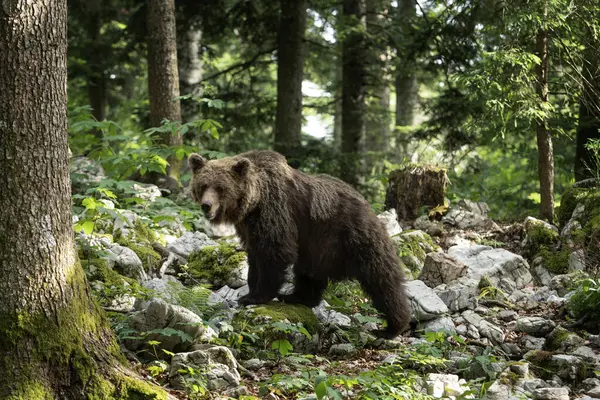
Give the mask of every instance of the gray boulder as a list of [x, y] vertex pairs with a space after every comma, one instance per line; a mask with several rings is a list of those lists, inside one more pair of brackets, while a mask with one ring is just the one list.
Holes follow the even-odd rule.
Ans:
[[[154, 332], [144, 336], [144, 340], [128, 340], [124, 343], [129, 350], [136, 351], [147, 346], [148, 341], [157, 341], [161, 343], [157, 347], [173, 352], [186, 351], [197, 343], [207, 342], [216, 337], [215, 331], [204, 323], [200, 317], [184, 307], [169, 304], [156, 298], [147, 304], [146, 308], [134, 315], [129, 326], [140, 333]], [[157, 353], [162, 356], [162, 352]]]
[[349, 328], [351, 325], [351, 318], [346, 315], [336, 311], [329, 308], [329, 305], [324, 299], [320, 304], [312, 309], [314, 313], [322, 324], [327, 325], [336, 326], [342, 328]]
[[168, 245], [167, 249], [172, 252], [186, 259], [194, 252], [199, 250], [207, 246], [215, 246], [218, 244], [208, 237], [205, 233], [199, 232], [185, 232], [182, 236]]
[[428, 286], [434, 288], [439, 285], [449, 283], [465, 275], [468, 270], [467, 266], [453, 257], [443, 252], [442, 251], [428, 253], [425, 258], [424, 266], [418, 278]]
[[441, 219], [445, 223], [454, 226], [461, 230], [477, 228], [486, 228], [491, 222], [486, 214], [490, 211], [488, 204], [481, 202], [477, 203], [470, 200], [462, 199], [453, 207], [451, 207], [447, 214]]
[[235, 358], [231, 352], [227, 347], [222, 346], [204, 345], [199, 349], [189, 352], [175, 354], [172, 359], [169, 376], [171, 386], [177, 389], [185, 389], [184, 385], [186, 374], [179, 371], [185, 371], [189, 366], [200, 373], [200, 377], [207, 382], [207, 388], [211, 391], [222, 391], [240, 386], [241, 377], [238, 371], [238, 364]]
[[467, 277], [479, 280], [485, 276], [489, 283], [507, 292], [533, 284], [533, 277], [530, 272], [530, 268], [526, 260], [520, 256], [503, 249], [495, 249], [489, 246], [475, 245], [470, 246], [452, 246], [447, 253], [468, 266]]
[[435, 292], [446, 305], [450, 311], [454, 312], [469, 309], [475, 309], [477, 306], [477, 297], [479, 293], [478, 285], [480, 281], [466, 277], [463, 277], [448, 284], [442, 284], [434, 289]]
[[412, 321], [425, 321], [434, 319], [448, 312], [449, 311], [446, 305], [437, 295], [432, 289], [425, 285], [422, 281], [414, 280], [406, 283], [406, 292], [411, 302], [412, 316]]
[[126, 247], [117, 244], [113, 244], [108, 249], [109, 253], [108, 257], [115, 263], [115, 270], [124, 276], [135, 279], [141, 282], [147, 280], [147, 275], [144, 269], [142, 261], [134, 251]]
[[389, 235], [392, 236], [396, 235], [402, 232], [402, 228], [398, 222], [398, 217], [395, 209], [391, 209], [383, 212], [377, 216], [381, 222], [383, 222]]
[[516, 329], [517, 331], [524, 332], [537, 337], [544, 337], [550, 333], [556, 326], [554, 322], [541, 317], [525, 317], [517, 319]]

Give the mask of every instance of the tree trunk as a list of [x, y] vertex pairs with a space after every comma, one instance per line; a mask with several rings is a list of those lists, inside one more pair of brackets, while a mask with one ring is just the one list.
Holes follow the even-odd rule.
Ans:
[[[366, 132], [365, 145], [367, 152], [386, 153], [389, 148], [391, 132], [390, 127], [391, 123], [390, 102], [390, 92], [389, 49], [387, 44], [376, 41], [371, 45], [370, 58], [371, 62], [369, 64], [371, 80], [369, 86], [369, 115], [372, 119], [369, 123], [369, 128]], [[382, 1], [370, 1], [368, 4], [367, 29], [371, 36], [380, 36], [377, 31], [378, 27], [383, 21], [383, 16], [387, 11], [388, 4], [380, 4]], [[381, 159], [381, 154], [375, 156], [375, 161]]]
[[[179, 96], [179, 80], [177, 63], [176, 30], [174, 0], [148, 0], [147, 5], [148, 55], [148, 62], [150, 113], [150, 124], [155, 127], [162, 125], [163, 118], [172, 121], [181, 121], [180, 100], [172, 101]], [[180, 131], [174, 134], [170, 133], [161, 134], [160, 143], [169, 146], [177, 146], [183, 143]], [[178, 181], [181, 163], [173, 157], [168, 159], [170, 166], [167, 174]]]
[[358, 186], [360, 182], [364, 140], [366, 128], [366, 104], [365, 100], [366, 84], [366, 61], [367, 53], [364, 34], [366, 27], [366, 0], [343, 0], [343, 17], [346, 23], [346, 37], [342, 45], [342, 63], [343, 67], [342, 88], [342, 178], [351, 185]]
[[277, 105], [275, 126], [274, 145], [275, 150], [280, 152], [290, 159], [299, 156], [298, 152], [301, 146], [302, 110], [302, 89], [304, 54], [304, 48], [303, 44], [306, 26], [306, 0], [281, 0], [281, 12], [278, 36]]
[[123, 398], [127, 395], [143, 394], [139, 388], [164, 396], [146, 384], [132, 387], [133, 378], [126, 376], [120, 363], [118, 347], [104, 313], [91, 298], [85, 276], [76, 256], [71, 223], [71, 195], [68, 161], [66, 56], [67, 44], [67, 0], [39, 0], [34, 3], [22, 1], [5, 2], [0, 11], [0, 166], [0, 288], [0, 399], [60, 399], [105, 398]]
[[[201, 55], [202, 28], [198, 17], [190, 20], [189, 16], [182, 14], [188, 10], [178, 9], [177, 30], [177, 36], [179, 39], [177, 43], [178, 69], [180, 90], [181, 94], [192, 94], [198, 97], [202, 95], [200, 85], [202, 81], [203, 73], [203, 65]], [[199, 109], [197, 102], [188, 101], [181, 104], [181, 111], [183, 120], [186, 121], [193, 119], [194, 115], [198, 113]]]
[[[397, 66], [395, 82], [396, 99], [395, 126], [412, 126], [414, 123], [414, 112], [416, 107], [418, 94], [417, 89], [417, 83], [415, 73], [415, 66], [414, 57], [409, 55], [408, 46], [402, 49], [398, 49], [401, 65]], [[412, 24], [412, 20], [416, 17], [416, 3], [412, 0], [399, 0], [398, 5], [398, 10], [403, 26], [403, 31], [409, 31]], [[405, 40], [410, 40], [411, 35], [405, 34]]]
[[[540, 193], [541, 197], [540, 210], [540, 216], [552, 223], [554, 216], [554, 165], [552, 140], [546, 119], [538, 119], [536, 132], [537, 136], [538, 156], [538, 171], [540, 182]], [[537, 35], [536, 46], [536, 51], [541, 60], [538, 70], [538, 94], [542, 102], [545, 103], [549, 102], [548, 95], [548, 31], [544, 28], [540, 28]]]
[[580, 101], [579, 116], [579, 121], [576, 138], [575, 176], [575, 180], [579, 181], [590, 178], [600, 178], [599, 166], [593, 152], [587, 149], [586, 146], [590, 139], [595, 139], [600, 140], [600, 58], [598, 52], [600, 49], [600, 42], [593, 42], [588, 45], [584, 53], [582, 73], [582, 92]]
[[426, 165], [416, 167], [412, 166], [390, 172], [388, 179], [388, 187], [386, 191], [385, 204], [385, 209], [396, 209], [399, 221], [413, 221], [420, 216], [423, 207], [433, 208], [445, 204], [446, 189], [448, 181], [447, 171], [434, 166]]
[[[87, 84], [88, 88], [88, 95], [90, 104], [93, 110], [92, 114], [97, 121], [102, 121], [106, 119], [107, 95], [107, 91], [106, 78], [104, 72], [103, 57], [107, 55], [104, 54], [97, 48], [93, 45], [100, 40], [100, 33], [102, 22], [99, 10], [95, 7], [90, 16], [88, 28], [88, 32], [92, 43], [92, 47], [88, 53], [88, 66], [90, 70], [88, 74]], [[97, 135], [101, 136], [101, 131]]]

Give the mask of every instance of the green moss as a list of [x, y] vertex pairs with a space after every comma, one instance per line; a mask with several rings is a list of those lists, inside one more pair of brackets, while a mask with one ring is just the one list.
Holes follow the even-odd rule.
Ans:
[[520, 378], [517, 374], [511, 371], [506, 371], [500, 375], [498, 379], [502, 384], [511, 387], [515, 387], [518, 382]]
[[133, 227], [125, 237], [120, 229], [119, 229], [113, 233], [113, 240], [117, 243], [121, 244], [122, 242], [126, 243], [133, 242], [149, 245], [157, 241], [158, 237], [156, 233], [147, 225], [143, 223], [140, 219], [136, 219], [134, 223]]
[[556, 252], [553, 252], [543, 247], [536, 255], [542, 257], [543, 261], [543, 266], [549, 271], [555, 274], [565, 274], [569, 272], [569, 260], [570, 250], [566, 248]]
[[570, 236], [573, 241], [574, 246], [578, 248], [582, 248], [586, 247], [587, 241], [588, 243], [587, 235], [584, 229], [575, 229], [570, 232]]
[[253, 311], [256, 316], [264, 316], [272, 318], [273, 321], [281, 321], [286, 319], [292, 323], [302, 323], [309, 333], [314, 334], [320, 330], [320, 324], [317, 318], [311, 309], [301, 305], [274, 302], [265, 305], [253, 308]]
[[484, 274], [481, 278], [479, 282], [478, 287], [480, 290], [488, 287], [492, 287], [495, 286], [491, 283], [487, 274]]
[[101, 281], [104, 285], [99, 289], [94, 288], [94, 293], [99, 300], [104, 305], [108, 305], [117, 297], [121, 295], [130, 295], [145, 298], [148, 291], [144, 288], [134, 279], [123, 276], [116, 271], [110, 268], [106, 260], [99, 258], [93, 258], [86, 260], [82, 260], [81, 264], [87, 276], [90, 281]]
[[[118, 365], [127, 366], [126, 361], [115, 340], [106, 315], [96, 301], [90, 298], [82, 267], [76, 262], [68, 275], [63, 293], [71, 299], [63, 306], [55, 310], [51, 318], [44, 312], [33, 312], [24, 311], [0, 315], [0, 349], [19, 349], [25, 347], [23, 351], [30, 355], [26, 368], [16, 370], [9, 356], [0, 359], [0, 367], [4, 373], [0, 382], [11, 382], [15, 389], [8, 399], [54, 399], [51, 389], [38, 379], [40, 374], [47, 373], [47, 365], [58, 371], [67, 370], [73, 375], [72, 382], [86, 382], [86, 400], [124, 399], [162, 400], [168, 398], [163, 390], [131, 378], [121, 376]], [[100, 367], [98, 359], [107, 364]], [[93, 353], [89, 347], [90, 343], [94, 344]], [[102, 266], [101, 262], [96, 264]]]
[[217, 281], [222, 282], [226, 281], [246, 258], [246, 252], [238, 252], [234, 246], [227, 244], [221, 244], [217, 246], [207, 246], [198, 251], [191, 254], [188, 259], [188, 273], [195, 279], [212, 283]]
[[577, 197], [578, 193], [581, 189], [571, 188], [562, 194], [560, 207], [558, 209], [557, 215], [560, 226], [564, 226], [568, 221], [571, 217], [578, 203]]
[[538, 366], [542, 366], [548, 363], [552, 359], [553, 353], [549, 351], [539, 350], [532, 350], [524, 355], [524, 359]]
[[112, 400], [116, 399], [131, 400], [165, 400], [168, 398], [166, 392], [162, 389], [140, 379], [135, 379], [118, 372], [113, 374], [109, 379], [104, 378], [98, 375], [91, 377], [87, 390], [87, 400]]
[[556, 245], [559, 240], [559, 236], [558, 232], [545, 226], [541, 223], [533, 223], [533, 225], [528, 229], [527, 234], [527, 249], [530, 254], [534, 254], [538, 251], [543, 247], [551, 247]]
[[155, 242], [157, 239], [156, 233], [140, 220], [138, 218], [134, 223], [135, 240], [138, 242], [150, 244]]
[[123, 399], [134, 400], [166, 400], [167, 396], [166, 392], [144, 381], [132, 378], [127, 376], [123, 376], [119, 383], [120, 394]]
[[422, 231], [407, 230], [409, 231], [404, 231], [395, 237], [395, 241], [397, 242], [397, 253], [399, 257], [410, 256], [415, 256], [423, 263], [426, 255], [426, 249], [430, 249], [434, 250], [438, 247], [434, 243], [432, 237]]
[[5, 400], [28, 400], [32, 399], [41, 400], [54, 400], [54, 396], [44, 387], [40, 381], [36, 380], [30, 380], [18, 383], [17, 386], [12, 394], [8, 396]]
[[585, 208], [585, 215], [581, 222], [585, 224], [588, 229], [595, 231], [600, 229], [600, 193], [597, 189], [581, 188], [569, 188], [563, 195], [561, 201], [561, 205], [558, 212], [558, 215], [560, 226], [564, 226], [569, 220], [578, 204], [584, 204]]
[[571, 333], [563, 327], [559, 326], [553, 330], [553, 331], [547, 338], [545, 345], [546, 350], [552, 351], [556, 351], [561, 348], [563, 343], [568, 339]]
[[133, 243], [129, 243], [127, 246], [136, 253], [142, 262], [144, 268], [147, 272], [160, 270], [161, 262], [162, 257], [151, 247], [146, 245], [141, 245]]
[[162, 256], [152, 248], [151, 243], [156, 242], [156, 234], [148, 228], [148, 227], [138, 220], [136, 220], [134, 232], [129, 234], [127, 238], [124, 238], [118, 231], [114, 238], [115, 242], [122, 246], [127, 247], [134, 251], [138, 256], [142, 262], [144, 268], [147, 272], [159, 270], [161, 263]]
[[[91, 375], [90, 369], [94, 362], [90, 354], [84, 347], [83, 338], [90, 336], [100, 336], [110, 329], [107, 319], [97, 303], [89, 299], [81, 267], [77, 264], [72, 269], [71, 277], [67, 277], [67, 284], [73, 297], [69, 303], [56, 311], [55, 318], [50, 319], [43, 313], [30, 313], [26, 311], [14, 314], [2, 315], [0, 319], [0, 348], [9, 348], [20, 345], [25, 340], [34, 340], [34, 349], [32, 353], [31, 367], [34, 371], [36, 365], [51, 360], [54, 365], [72, 365], [83, 381]], [[26, 380], [30, 377], [24, 376], [18, 378]]]

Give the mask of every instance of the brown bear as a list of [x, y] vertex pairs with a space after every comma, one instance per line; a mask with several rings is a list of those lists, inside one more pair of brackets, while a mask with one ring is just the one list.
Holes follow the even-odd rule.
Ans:
[[[232, 223], [247, 251], [249, 266], [249, 293], [238, 300], [243, 305], [267, 303], [276, 297], [285, 302], [298, 303], [312, 308], [319, 303], [329, 281], [357, 279], [372, 300], [375, 307], [386, 316], [388, 329], [376, 332], [380, 337], [393, 338], [406, 328], [411, 318], [409, 302], [405, 292], [403, 272], [393, 244], [382, 222], [378, 219], [366, 200], [354, 189], [339, 179], [326, 175], [309, 175], [290, 167], [282, 154], [266, 150], [254, 150], [231, 157], [207, 161], [198, 154], [190, 154], [189, 163], [192, 170], [191, 194], [212, 223]], [[292, 264], [295, 277], [294, 293], [288, 295], [278, 295], [287, 267]]]

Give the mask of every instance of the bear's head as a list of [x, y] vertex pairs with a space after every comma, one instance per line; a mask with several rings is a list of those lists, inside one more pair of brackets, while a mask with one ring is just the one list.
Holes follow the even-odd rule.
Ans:
[[208, 161], [198, 154], [194, 153], [189, 156], [188, 162], [193, 174], [190, 187], [193, 199], [199, 204], [207, 219], [212, 223], [236, 223], [243, 219], [251, 206], [255, 196], [256, 183], [254, 167], [249, 159], [237, 156]]

